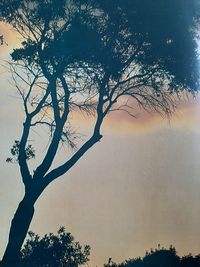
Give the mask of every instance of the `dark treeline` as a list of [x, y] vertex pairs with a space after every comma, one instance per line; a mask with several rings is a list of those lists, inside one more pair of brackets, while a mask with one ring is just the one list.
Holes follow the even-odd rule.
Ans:
[[[89, 259], [91, 249], [89, 245], [81, 245], [79, 242], [75, 241], [73, 236], [68, 232], [66, 232], [64, 227], [60, 227], [56, 234], [50, 233], [46, 234], [42, 237], [30, 231], [22, 249], [20, 253], [20, 259], [16, 267], [67, 267], [90, 266], [89, 262], [90, 258]], [[105, 265], [104, 263], [104, 267], [200, 267], [200, 254], [195, 256], [191, 254], [182, 257], [177, 254], [175, 247], [171, 246], [168, 248], [161, 247], [159, 243], [158, 248], [147, 251], [144, 257], [141, 257], [129, 259], [126, 260], [121, 263], [115, 263], [111, 257]]]
[[161, 248], [158, 245], [158, 249], [153, 250], [152, 248], [150, 252], [146, 252], [146, 256], [142, 257], [125, 260], [124, 262], [118, 264], [112, 261], [111, 257], [106, 265], [103, 266], [105, 267], [199, 267], [200, 265], [200, 254], [195, 256], [191, 254], [181, 257], [177, 255], [177, 253], [176, 249], [172, 246], [171, 245], [169, 249], [165, 248]]

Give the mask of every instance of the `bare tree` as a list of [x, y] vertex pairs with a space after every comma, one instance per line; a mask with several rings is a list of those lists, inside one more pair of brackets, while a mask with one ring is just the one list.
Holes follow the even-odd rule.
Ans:
[[[108, 8], [103, 1], [81, 1], [65, 0], [59, 1], [45, 0], [42, 6], [39, 1], [24, 0], [22, 1], [14, 1], [5, 9], [2, 0], [1, 13], [2, 19], [11, 24], [14, 28], [23, 38], [22, 47], [14, 50], [12, 54], [12, 62], [9, 63], [13, 80], [22, 100], [25, 116], [22, 134], [20, 140], [16, 140], [11, 150], [12, 156], [7, 159], [8, 162], [18, 162], [22, 179], [25, 189], [24, 196], [17, 209], [11, 224], [8, 244], [2, 261], [5, 266], [15, 266], [34, 213], [34, 204], [47, 186], [53, 181], [70, 170], [85, 153], [102, 138], [101, 129], [104, 118], [112, 111], [121, 110], [133, 116], [133, 101], [145, 110], [152, 110], [168, 116], [175, 110], [174, 96], [184, 89], [191, 91], [198, 88], [195, 69], [188, 70], [188, 75], [183, 79], [176, 71], [176, 63], [180, 63], [180, 55], [176, 45], [179, 40], [176, 33], [168, 34], [168, 38], [159, 36], [159, 40], [162, 44], [163, 54], [156, 52], [151, 31], [143, 28], [133, 29], [132, 18], [126, 5], [129, 1], [121, 2], [117, 5], [110, 2]], [[35, 169], [32, 171], [27, 161], [35, 157], [34, 148], [28, 142], [32, 130], [38, 126], [45, 126], [48, 130], [50, 140], [42, 161]], [[85, 141], [79, 139], [77, 134], [71, 127], [71, 113], [80, 111], [95, 117], [91, 136]], [[74, 149], [71, 157], [66, 158], [65, 162], [57, 166], [52, 165], [62, 142], [68, 143], [70, 147]], [[190, 39], [192, 54], [184, 57], [194, 60], [196, 56], [196, 50], [195, 41]], [[194, 24], [193, 16], [185, 32], [190, 36], [195, 34], [190, 29]], [[176, 59], [173, 51], [178, 51]], [[144, 16], [141, 21], [147, 21]]]

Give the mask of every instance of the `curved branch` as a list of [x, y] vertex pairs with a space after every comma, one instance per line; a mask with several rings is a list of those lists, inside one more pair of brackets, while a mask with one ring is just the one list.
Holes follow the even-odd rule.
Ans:
[[103, 110], [104, 103], [104, 99], [103, 98], [105, 94], [105, 89], [109, 79], [110, 76], [107, 72], [104, 77], [102, 82], [99, 85], [99, 96], [97, 108], [97, 115], [96, 122], [94, 128], [93, 134], [72, 157], [66, 162], [62, 165], [56, 168], [51, 171], [45, 176], [43, 181], [45, 185], [45, 187], [51, 182], [68, 171], [89, 149], [103, 137], [100, 133], [100, 131], [101, 125], [106, 114]]
[[18, 163], [19, 161], [20, 171], [22, 176], [22, 180], [26, 188], [28, 187], [32, 179], [32, 177], [29, 170], [27, 162], [26, 151], [26, 146], [30, 130], [31, 122], [31, 117], [29, 116], [28, 115], [23, 125], [23, 131], [22, 136], [20, 141], [19, 150]]
[[[65, 77], [60, 77], [60, 78], [63, 88], [65, 96], [65, 101], [64, 110], [62, 116], [56, 117], [55, 115], [55, 121], [56, 125], [51, 142], [48, 149], [46, 154], [42, 162], [37, 168], [35, 172], [34, 177], [35, 178], [43, 177], [45, 174], [49, 169], [54, 159], [60, 142], [63, 132], [63, 128], [67, 119], [69, 112], [69, 97], [70, 95], [67, 84], [64, 78]], [[54, 98], [52, 98], [53, 105], [53, 109], [58, 109], [55, 111], [60, 113], [59, 104], [58, 102], [54, 104]], [[56, 87], [53, 88], [54, 94], [56, 94]], [[56, 98], [56, 102], [57, 100], [57, 96], [55, 96]]]
[[47, 87], [46, 91], [44, 95], [40, 101], [37, 105], [37, 106], [34, 111], [31, 112], [30, 115], [32, 118], [39, 113], [43, 106], [43, 105], [50, 94], [52, 85], [52, 81], [51, 83], [50, 81]]
[[100, 135], [94, 135], [78, 150], [67, 162], [60, 166], [56, 168], [49, 173], [44, 177], [44, 183], [45, 187], [54, 180], [60, 176], [66, 173], [89, 149], [102, 138], [102, 135], [98, 134]]

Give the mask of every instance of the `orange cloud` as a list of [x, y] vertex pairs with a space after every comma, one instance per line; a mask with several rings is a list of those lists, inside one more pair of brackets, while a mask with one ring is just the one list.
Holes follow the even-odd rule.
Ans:
[[[162, 116], [155, 112], [147, 112], [142, 109], [136, 108], [134, 114], [135, 118], [122, 111], [114, 111], [109, 113], [106, 117], [104, 122], [102, 126], [102, 133], [126, 135], [133, 134], [146, 134], [150, 133], [155, 132], [164, 127], [165, 128], [171, 127], [185, 130], [190, 131], [200, 132], [200, 96], [195, 99], [191, 97], [180, 99], [177, 103], [177, 108], [170, 118]], [[91, 133], [94, 126], [95, 118], [91, 116], [84, 115], [84, 113], [77, 112], [73, 112], [70, 118], [72, 122], [72, 126], [78, 131], [86, 133], [86, 134]]]
[[7, 23], [0, 22], [0, 35], [3, 35], [4, 39], [4, 43], [1, 47], [0, 45], [0, 56], [3, 57], [7, 57], [9, 54], [13, 49], [13, 48], [18, 47], [21, 41], [20, 42], [20, 38], [16, 31], [13, 30], [10, 25], [6, 24]]
[[129, 134], [143, 134], [151, 132], [154, 132], [158, 130], [162, 127], [168, 127], [183, 128], [187, 130], [200, 132], [200, 96], [195, 99], [191, 97], [186, 98], [182, 97], [184, 98], [180, 99], [177, 105], [177, 108], [170, 118], [160, 116], [160, 114], [153, 112], [149, 113], [141, 109], [135, 111], [135, 118], [131, 117], [126, 113], [121, 111], [111, 112], [109, 116], [107, 117], [104, 129], [112, 133]]

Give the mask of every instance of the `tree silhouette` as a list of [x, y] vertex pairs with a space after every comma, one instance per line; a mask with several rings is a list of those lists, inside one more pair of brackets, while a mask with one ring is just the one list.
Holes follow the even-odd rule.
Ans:
[[[102, 138], [101, 126], [106, 115], [110, 112], [116, 110], [121, 110], [133, 116], [134, 103], [147, 110], [153, 110], [169, 116], [175, 107], [173, 96], [184, 90], [194, 92], [199, 88], [197, 49], [196, 39], [197, 35], [195, 30], [199, 19], [197, 1], [185, 0], [183, 6], [183, 1], [156, 1], [150, 4], [149, 0], [144, 1], [120, 0], [113, 1], [77, 0], [46, 0], [42, 2], [38, 0], [10, 0], [9, 2], [2, 0], [0, 4], [0, 19], [10, 24], [23, 38], [22, 45], [11, 53], [12, 61], [10, 65], [12, 76], [23, 103], [25, 114], [21, 139], [16, 140], [11, 150], [12, 155], [6, 161], [18, 163], [25, 188], [24, 196], [17, 209], [11, 224], [8, 244], [3, 259], [3, 265], [14, 266], [19, 258], [20, 251], [34, 213], [34, 204], [47, 186], [53, 181], [70, 170], [85, 153]], [[35, 149], [28, 143], [32, 129], [41, 126], [48, 128], [50, 140], [42, 161], [33, 171], [27, 161], [35, 157]], [[93, 115], [95, 119], [91, 136], [85, 141], [81, 143], [76, 132], [71, 127], [71, 113], [80, 111], [89, 115]], [[71, 148], [75, 149], [73, 155], [57, 166], [53, 165], [59, 147], [62, 142], [67, 143]]]
[[47, 234], [41, 238], [37, 235], [32, 232], [29, 232], [29, 238], [27, 239], [23, 248], [21, 251], [20, 262], [20, 266], [26, 267], [42, 267], [46, 266], [51, 267], [78, 267], [79, 265], [83, 265], [89, 261], [90, 250], [90, 246], [86, 245], [83, 247], [77, 242], [74, 241], [74, 237], [69, 233], [66, 232], [63, 226], [58, 230], [57, 235], [51, 234], [53, 233]]
[[200, 264], [200, 255], [194, 256], [193, 257], [190, 253], [189, 255], [183, 257], [181, 261], [181, 265], [179, 266], [184, 267], [198, 267]]
[[155, 249], [154, 251], [152, 248], [151, 252], [147, 252], [145, 256], [142, 258], [135, 258], [126, 260], [122, 263], [118, 264], [114, 262], [110, 258], [107, 264], [104, 264], [104, 267], [160, 267], [158, 266], [167, 267], [195, 267], [199, 266], [200, 262], [200, 255], [194, 256], [190, 254], [186, 256], [182, 257], [178, 256], [175, 248], [171, 246], [170, 247], [169, 249], [163, 248]]

